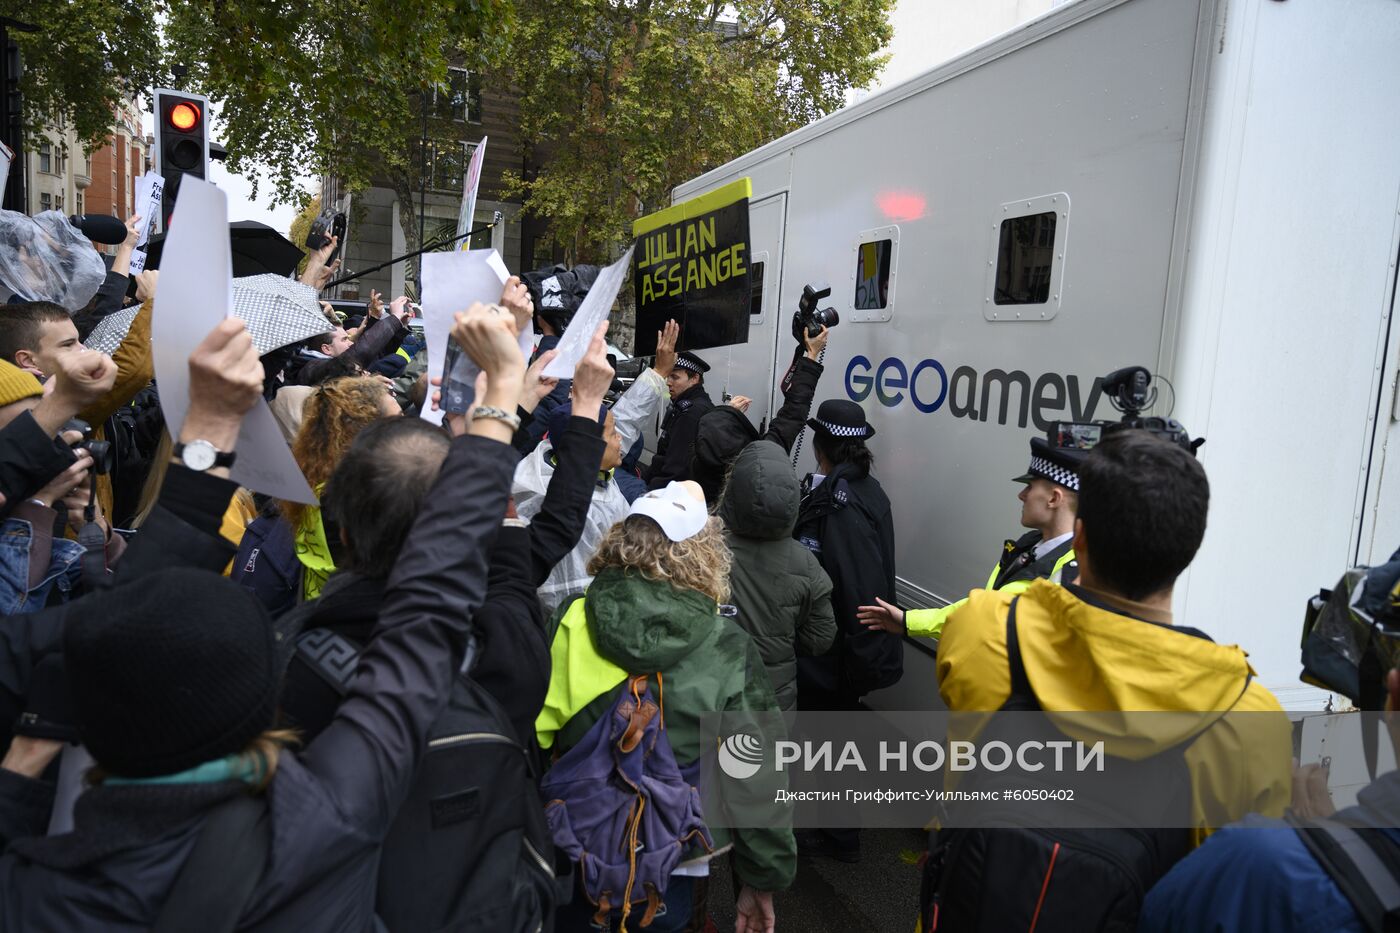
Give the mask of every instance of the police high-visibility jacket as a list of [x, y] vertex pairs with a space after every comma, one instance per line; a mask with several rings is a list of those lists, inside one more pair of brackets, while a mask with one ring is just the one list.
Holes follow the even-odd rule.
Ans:
[[[1034, 580], [1045, 577], [1055, 583], [1072, 582], [1077, 578], [1077, 563], [1070, 541], [1066, 541], [1039, 557], [1035, 556], [1034, 549], [1042, 539], [1041, 531], [1032, 531], [1014, 541], [1007, 539], [1000, 559], [992, 569], [984, 589], [1016, 594], [1024, 592]], [[949, 616], [967, 602], [965, 598], [942, 608], [907, 611], [905, 617], [907, 634], [911, 636], [935, 638], [939, 637]]]

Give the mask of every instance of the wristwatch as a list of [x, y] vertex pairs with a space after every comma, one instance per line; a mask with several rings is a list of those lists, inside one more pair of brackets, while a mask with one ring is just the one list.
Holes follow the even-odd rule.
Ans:
[[237, 454], [218, 450], [212, 443], [200, 438], [187, 443], [176, 443], [173, 448], [173, 456], [181, 461], [188, 468], [197, 472], [203, 472], [213, 468], [232, 466]]

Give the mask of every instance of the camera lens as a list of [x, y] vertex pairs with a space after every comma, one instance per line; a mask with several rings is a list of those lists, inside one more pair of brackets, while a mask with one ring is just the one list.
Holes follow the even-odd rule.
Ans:
[[827, 308], [816, 311], [813, 316], [813, 320], [818, 324], [829, 328], [839, 325], [839, 316], [834, 308]]

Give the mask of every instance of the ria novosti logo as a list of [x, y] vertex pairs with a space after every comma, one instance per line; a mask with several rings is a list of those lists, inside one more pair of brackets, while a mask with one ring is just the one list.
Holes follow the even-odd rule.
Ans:
[[763, 762], [763, 742], [755, 736], [747, 733], [735, 733], [719, 744], [718, 759], [722, 773], [733, 779], [743, 780], [753, 777], [761, 769]]

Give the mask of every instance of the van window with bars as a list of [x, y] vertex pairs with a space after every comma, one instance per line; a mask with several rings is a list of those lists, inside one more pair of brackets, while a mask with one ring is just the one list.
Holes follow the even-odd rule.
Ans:
[[751, 292], [750, 303], [750, 313], [752, 317], [760, 316], [763, 310], [762, 305], [763, 295], [765, 262], [755, 262], [750, 265], [749, 279]]
[[1001, 223], [996, 273], [994, 298], [996, 305], [1041, 304], [1049, 300], [1053, 265], [1057, 214], [1052, 211], [1007, 219]]

